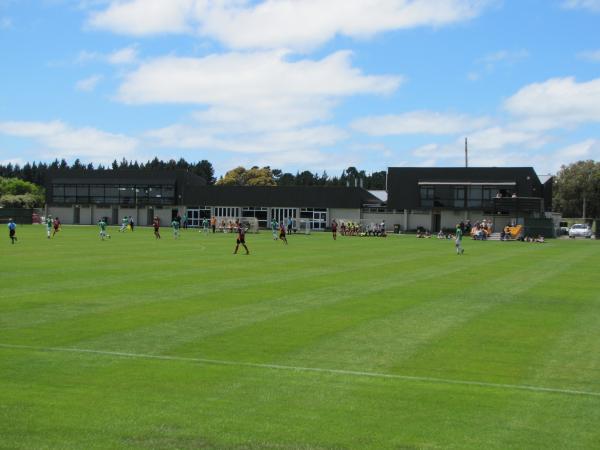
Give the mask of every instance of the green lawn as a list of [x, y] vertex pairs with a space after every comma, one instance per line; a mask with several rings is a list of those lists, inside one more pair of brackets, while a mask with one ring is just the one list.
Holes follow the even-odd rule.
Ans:
[[234, 236], [183, 231], [179, 242], [163, 227], [163, 240], [155, 241], [150, 228], [124, 234], [111, 227], [112, 240], [99, 241], [96, 227], [65, 227], [55, 239], [47, 240], [42, 226], [18, 227], [19, 243], [11, 246], [6, 229], [0, 244], [0, 448], [144, 448], [323, 449], [327, 448], [384, 449], [453, 448], [459, 449], [598, 448], [600, 441], [600, 243], [596, 241], [551, 241], [545, 244], [464, 241], [465, 256], [456, 256], [452, 242], [402, 236], [331, 239], [330, 234], [291, 236], [289, 246], [273, 241], [269, 232], [247, 236], [251, 255], [233, 255]]

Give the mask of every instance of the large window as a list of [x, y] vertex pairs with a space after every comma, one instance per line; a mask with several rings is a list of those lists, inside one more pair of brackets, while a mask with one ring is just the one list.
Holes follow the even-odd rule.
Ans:
[[482, 206], [482, 186], [470, 186], [468, 190], [468, 201], [467, 206], [470, 208], [477, 208]]
[[432, 186], [421, 186], [420, 191], [420, 203], [422, 207], [432, 207], [434, 203], [434, 194], [435, 196], [434, 187]]
[[243, 207], [242, 210], [242, 217], [255, 217], [258, 221], [258, 225], [262, 228], [266, 228], [268, 224], [267, 223], [268, 208], [264, 207]]
[[201, 226], [204, 219], [210, 219], [211, 215], [211, 211], [210, 207], [200, 207], [196, 208], [187, 208], [187, 226], [195, 228]]
[[458, 186], [454, 188], [454, 207], [457, 208], [464, 208], [465, 206], [465, 187], [463, 186]]
[[52, 203], [85, 204], [105, 204], [135, 206], [143, 206], [147, 204], [154, 205], [171, 205], [176, 204], [175, 193], [175, 187], [172, 185], [155, 185], [151, 186], [147, 185], [123, 184], [54, 184], [52, 187]]
[[237, 218], [241, 215], [239, 213], [239, 208], [235, 207], [215, 207], [214, 209], [215, 213], [214, 213], [217, 218]]
[[327, 225], [327, 209], [323, 208], [302, 208], [300, 212], [300, 218], [304, 219], [308, 219], [310, 223], [313, 230], [324, 230]]

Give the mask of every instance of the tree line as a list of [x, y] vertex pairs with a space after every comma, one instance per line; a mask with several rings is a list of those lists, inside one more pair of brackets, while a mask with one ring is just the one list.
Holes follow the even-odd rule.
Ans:
[[320, 174], [307, 171], [299, 171], [295, 174], [276, 169], [255, 166], [250, 168], [238, 167], [229, 171], [217, 180], [213, 166], [209, 161], [188, 162], [183, 157], [176, 161], [172, 159], [165, 161], [155, 158], [147, 162], [129, 161], [124, 158], [120, 161], [114, 160], [109, 166], [89, 164], [83, 164], [78, 158], [70, 164], [64, 159], [55, 159], [52, 163], [39, 162], [27, 163], [23, 165], [9, 163], [5, 165], [0, 165], [0, 177], [9, 178], [16, 178], [42, 186], [46, 185], [49, 173], [58, 170], [65, 171], [90, 172], [110, 170], [143, 170], [147, 169], [162, 170], [184, 170], [200, 176], [206, 180], [207, 184], [234, 185], [308, 186], [332, 186], [361, 185], [367, 189], [385, 189], [386, 171], [367, 173], [354, 167], [350, 167], [342, 172], [339, 176], [329, 176], [326, 171]]

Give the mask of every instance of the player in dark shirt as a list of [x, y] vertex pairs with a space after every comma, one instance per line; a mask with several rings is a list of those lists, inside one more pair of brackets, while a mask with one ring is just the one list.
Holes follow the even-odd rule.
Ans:
[[288, 242], [286, 236], [286, 230], [285, 226], [282, 221], [282, 223], [280, 225], [279, 235], [279, 239], [282, 240], [287, 246]]
[[61, 225], [61, 223], [58, 217], [56, 217], [53, 221], [53, 231], [52, 236], [53, 238], [60, 229]]
[[161, 238], [159, 229], [160, 227], [160, 222], [159, 218], [155, 216], [153, 221], [154, 233], [156, 239], [160, 239]]
[[237, 237], [235, 251], [234, 249], [234, 254], [237, 254], [240, 245], [242, 245], [246, 251], [246, 255], [248, 255], [249, 251], [246, 245], [245, 240], [245, 233], [246, 231], [244, 227], [240, 224], [239, 219], [237, 222], [236, 220]]
[[331, 224], [332, 234], [334, 240], [336, 240], [337, 236], [337, 223], [334, 218]]

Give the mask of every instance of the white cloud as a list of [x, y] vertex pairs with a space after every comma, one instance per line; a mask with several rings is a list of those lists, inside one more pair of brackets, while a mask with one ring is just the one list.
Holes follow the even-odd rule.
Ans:
[[75, 90], [86, 92], [90, 92], [94, 90], [99, 82], [101, 81], [102, 77], [101, 75], [94, 75], [92, 76], [78, 81], [75, 86]]
[[118, 33], [130, 35], [144, 35], [160, 33], [184, 33], [192, 31], [187, 18], [191, 17], [196, 3], [204, 3], [204, 1], [186, 0], [140, 0], [128, 1], [116, 0], [111, 2], [107, 9], [92, 14], [89, 19], [89, 23], [92, 27], [111, 30]]
[[285, 51], [250, 53], [232, 53], [196, 58], [165, 57], [149, 61], [125, 76], [118, 92], [118, 98], [125, 103], [134, 104], [163, 103], [186, 103], [207, 106], [205, 110], [196, 113], [195, 117], [205, 126], [209, 125], [236, 131], [249, 131], [279, 129], [287, 129], [330, 117], [332, 108], [344, 97], [361, 94], [388, 94], [395, 90], [403, 80], [397, 76], [370, 76], [351, 66], [349, 52], [337, 52], [323, 59], [316, 61], [306, 59], [290, 62]]
[[108, 55], [107, 59], [109, 63], [114, 65], [131, 64], [136, 62], [138, 57], [137, 50], [137, 46], [133, 45], [133, 46], [126, 47], [118, 50]]
[[129, 35], [146, 35], [160, 33], [197, 33], [216, 39], [232, 49], [261, 49], [284, 48], [306, 50], [327, 42], [337, 35], [359, 38], [369, 37], [382, 32], [424, 26], [441, 26], [471, 19], [479, 15], [493, 0], [306, 0], [299, 1], [283, 0], [268, 0], [257, 2], [242, 0], [223, 0], [216, 2], [205, 0], [114, 0], [106, 9], [93, 13], [88, 20], [89, 26]]
[[505, 101], [504, 107], [512, 114], [518, 118], [522, 128], [535, 129], [541, 130], [546, 129], [576, 126], [585, 123], [595, 123], [600, 122], [600, 78], [585, 82], [578, 83], [573, 77], [551, 79], [544, 82], [527, 85]]
[[394, 115], [374, 116], [362, 118], [355, 121], [350, 126], [358, 131], [374, 136], [382, 136], [412, 134], [431, 134], [438, 135], [464, 133], [472, 130], [476, 130], [485, 126], [489, 123], [489, 119], [478, 117], [471, 117], [466, 115], [434, 112], [430, 111], [415, 111], [406, 113]]
[[565, 0], [562, 4], [564, 8], [571, 9], [584, 9], [589, 10], [595, 12], [600, 12], [600, 0]]
[[99, 163], [106, 163], [122, 157], [132, 158], [139, 145], [138, 140], [121, 134], [113, 134], [90, 127], [74, 128], [60, 121], [42, 122], [0, 122], [0, 134], [32, 139], [45, 147], [45, 158], [78, 158]]
[[123, 65], [136, 63], [138, 58], [138, 47], [136, 43], [132, 45], [116, 50], [108, 54], [104, 54], [85, 50], [80, 51], [75, 60], [76, 64], [86, 64], [90, 62], [102, 62], [114, 65]]
[[556, 152], [557, 155], [561, 155], [563, 158], [571, 160], [590, 159], [600, 159], [600, 140], [589, 139], [587, 140], [573, 144], [563, 148]]
[[586, 51], [578, 53], [578, 58], [584, 60], [591, 62], [600, 62], [600, 50], [595, 50], [591, 51]]
[[475, 69], [467, 73], [467, 78], [472, 81], [476, 81], [480, 79], [485, 75], [488, 75], [496, 71], [497, 67], [509, 67], [529, 57], [529, 52], [524, 49], [519, 50], [502, 50], [488, 54], [475, 61]]
[[179, 125], [173, 125], [160, 129], [148, 131], [145, 136], [159, 146], [169, 148], [218, 150], [239, 153], [252, 153], [256, 154], [269, 153], [285, 153], [312, 150], [333, 145], [347, 138], [347, 134], [341, 129], [330, 126], [318, 126], [262, 133], [228, 134], [212, 133], [204, 128]]

